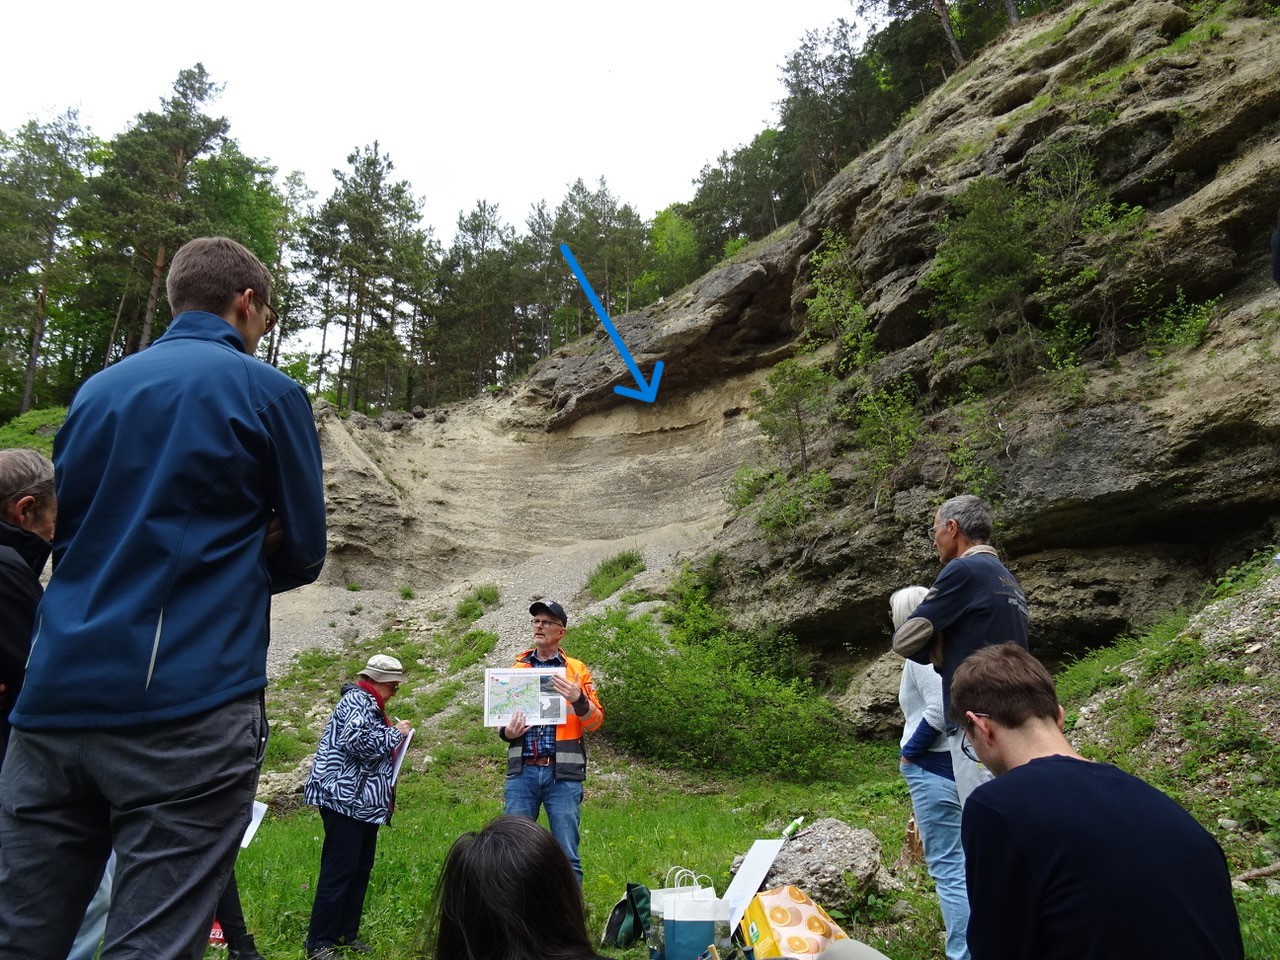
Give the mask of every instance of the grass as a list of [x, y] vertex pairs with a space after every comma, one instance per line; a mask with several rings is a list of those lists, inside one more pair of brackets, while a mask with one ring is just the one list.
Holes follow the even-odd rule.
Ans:
[[[382, 830], [361, 933], [385, 960], [418, 958], [422, 922], [444, 855], [458, 834], [480, 827], [500, 812], [505, 767], [503, 745], [481, 723], [476, 694], [487, 637], [456, 617], [422, 643], [404, 628], [337, 653], [308, 650], [267, 693], [275, 730], [266, 769], [290, 769], [313, 745], [342, 681], [351, 677], [372, 652], [388, 651], [405, 661], [408, 674], [392, 709], [419, 728], [402, 776], [394, 822]], [[749, 776], [659, 766], [621, 748], [607, 716], [612, 703], [614, 728], [621, 724], [621, 692], [598, 677], [607, 717], [604, 731], [590, 737], [591, 764], [583, 810], [582, 849], [590, 928], [595, 936], [628, 880], [658, 885], [671, 865], [686, 866], [711, 877], [718, 891], [726, 888], [731, 860], [758, 838], [776, 835], [794, 816], [833, 817], [877, 835], [886, 864], [898, 858], [911, 803], [896, 764], [896, 740], [842, 742], [829, 765], [805, 779], [789, 775], [787, 750], [773, 750], [773, 767]], [[1259, 727], [1249, 703], [1228, 701], [1219, 707], [1194, 695], [1240, 677], [1223, 659], [1221, 639], [1208, 657], [1209, 636], [1188, 631], [1188, 613], [1177, 612], [1073, 663], [1057, 674], [1060, 697], [1072, 716], [1097, 693], [1117, 698], [1106, 714], [1115, 734], [1104, 758], [1143, 776], [1182, 803], [1222, 841], [1234, 871], [1262, 864], [1280, 843], [1280, 758]], [[305, 935], [323, 832], [313, 809], [270, 815], [237, 866], [247, 918], [264, 955], [296, 956]], [[918, 866], [897, 874], [906, 891], [856, 902], [827, 904], [849, 933], [899, 960], [942, 960], [942, 922], [928, 877]], [[717, 636], [728, 628], [688, 573], [670, 586], [667, 618], [677, 635]], [[1273, 897], [1251, 888], [1236, 895], [1248, 956], [1280, 956], [1280, 912]], [[1217, 580], [1205, 594], [1241, 603], [1271, 570], [1260, 563], [1265, 551]], [[1174, 724], [1187, 749], [1173, 765], [1152, 757], [1149, 741], [1157, 722]], [[1255, 775], [1225, 797], [1198, 788], [1234, 762], [1249, 762]], [[584, 646], [594, 630], [601, 645], [609, 640], [605, 626], [626, 616], [617, 612], [578, 626]], [[609, 960], [645, 960], [643, 947], [603, 951]], [[1249, 833], [1225, 833], [1216, 823], [1227, 816]], [[1280, 680], [1254, 676], [1274, 701]], [[1225, 642], [1246, 647], [1256, 642], [1251, 634]], [[437, 673], [421, 663], [448, 664]], [[1264, 835], [1263, 844], [1239, 838]], [[633, 631], [647, 621], [629, 620]]]
[[465, 598], [459, 602], [455, 610], [455, 619], [469, 623], [476, 621], [491, 609], [496, 608], [499, 602], [499, 588], [493, 584], [485, 584], [476, 588]]
[[53, 435], [65, 418], [67, 410], [64, 406], [30, 411], [14, 418], [0, 426], [0, 449], [25, 448], [35, 449], [47, 457], [52, 457]]
[[626, 550], [601, 562], [590, 576], [587, 582], [586, 589], [595, 600], [599, 601], [608, 598], [646, 569], [643, 556], [639, 550]]

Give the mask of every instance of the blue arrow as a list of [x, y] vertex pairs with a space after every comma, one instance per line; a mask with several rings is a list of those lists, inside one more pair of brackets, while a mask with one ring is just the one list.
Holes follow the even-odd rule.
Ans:
[[620, 395], [648, 403], [655, 401], [664, 365], [662, 360], [656, 362], [651, 383], [646, 381], [641, 370], [615, 328], [602, 304], [572, 253], [567, 243], [561, 243], [560, 248], [561, 252], [633, 377], [639, 389], [619, 385], [614, 387], [614, 392]]

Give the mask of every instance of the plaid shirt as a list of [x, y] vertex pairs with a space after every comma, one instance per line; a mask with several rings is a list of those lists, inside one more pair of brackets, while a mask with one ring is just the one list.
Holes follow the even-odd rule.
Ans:
[[[549, 756], [554, 758], [556, 751], [556, 725], [548, 723], [530, 727], [523, 736], [522, 756], [528, 758]], [[562, 668], [566, 667], [566, 661], [558, 650], [555, 656], [545, 661], [537, 658], [536, 653], [529, 659], [533, 669]]]

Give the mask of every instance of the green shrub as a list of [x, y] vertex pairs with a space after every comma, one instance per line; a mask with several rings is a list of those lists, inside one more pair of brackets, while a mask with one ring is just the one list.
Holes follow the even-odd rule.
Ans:
[[448, 668], [451, 673], [456, 673], [483, 660], [495, 647], [499, 638], [497, 634], [482, 630], [470, 630], [458, 639], [452, 649]]
[[1230, 597], [1247, 590], [1252, 590], [1262, 583], [1272, 570], [1277, 549], [1275, 545], [1270, 545], [1257, 552], [1249, 559], [1231, 567], [1206, 590], [1202, 599], [1205, 603]]
[[498, 605], [499, 595], [499, 588], [493, 584], [486, 584], [474, 589], [471, 594], [458, 603], [455, 612], [456, 619], [465, 623], [473, 622]]
[[749, 637], [728, 630], [692, 633], [674, 628], [668, 641], [648, 617], [631, 618], [621, 609], [576, 625], [565, 644], [600, 673], [609, 711], [609, 735], [631, 751], [658, 762], [693, 768], [748, 774], [771, 774], [783, 780], [801, 781], [823, 776], [839, 777], [839, 757], [846, 734], [832, 705], [805, 680], [779, 678], [771, 658], [754, 649]]
[[[1210, 323], [1216, 315], [1221, 296], [1199, 303], [1188, 300], [1182, 288], [1178, 286], [1173, 300], [1159, 305], [1138, 323], [1154, 356], [1163, 356], [1164, 348], [1197, 346], [1203, 341]], [[1134, 294], [1140, 300], [1149, 288], [1141, 287]]]
[[946, 454], [955, 469], [954, 484], [959, 489], [993, 501], [1000, 480], [992, 462], [1002, 438], [1000, 426], [986, 402], [979, 397], [971, 396], [961, 404], [958, 411], [962, 427], [960, 434], [951, 444]]
[[627, 550], [601, 562], [588, 579], [587, 590], [596, 601], [605, 600], [646, 568], [643, 556], [638, 550]]
[[740, 513], [752, 510], [757, 526], [770, 537], [787, 535], [801, 524], [811, 518], [832, 490], [831, 478], [825, 469], [814, 470], [793, 478], [780, 469], [763, 469], [743, 465], [735, 472], [726, 491], [726, 500]]
[[892, 469], [904, 461], [925, 432], [923, 422], [916, 409], [917, 392], [914, 383], [905, 378], [894, 383], [864, 393], [847, 415], [854, 420], [854, 441], [869, 454], [868, 476], [873, 486], [878, 487]]
[[747, 631], [735, 629], [724, 611], [711, 602], [713, 570], [687, 571], [673, 579], [663, 617], [671, 626], [666, 638], [649, 616], [633, 618], [620, 608], [576, 626], [566, 644], [607, 678], [609, 730], [625, 747], [659, 762], [695, 768], [751, 773], [771, 772], [787, 781], [825, 774], [837, 776], [845, 733], [834, 709], [808, 679], [813, 662], [794, 637], [771, 628]]
[[974, 181], [956, 200], [957, 216], [945, 218], [941, 224], [942, 240], [937, 250], [933, 269], [923, 278], [923, 285], [937, 293], [939, 302], [938, 314], [944, 319], [960, 323], [972, 329], [986, 330], [998, 315], [1021, 301], [1032, 282], [1035, 261], [1033, 223], [1016, 187], [992, 177], [982, 177]]
[[822, 245], [812, 257], [814, 296], [805, 301], [809, 319], [808, 333], [812, 344], [835, 340], [839, 346], [837, 369], [842, 375], [870, 366], [878, 358], [874, 348], [875, 337], [865, 310], [862, 306], [858, 279], [848, 261], [847, 239], [829, 228], [824, 230]]
[[830, 391], [836, 379], [817, 366], [790, 359], [777, 364], [766, 378], [766, 387], [751, 391], [751, 397], [759, 406], [750, 415], [760, 426], [770, 444], [781, 453], [788, 464], [797, 465], [806, 472], [809, 468], [809, 452], [814, 441], [828, 425], [831, 406]]

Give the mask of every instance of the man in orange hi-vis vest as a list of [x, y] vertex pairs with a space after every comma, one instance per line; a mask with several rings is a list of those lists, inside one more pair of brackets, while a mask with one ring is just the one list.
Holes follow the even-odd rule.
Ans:
[[508, 744], [508, 762], [503, 813], [537, 820], [540, 808], [545, 808], [550, 831], [564, 850], [580, 883], [583, 877], [579, 855], [580, 807], [586, 770], [586, 755], [583, 733], [599, 730], [605, 715], [586, 664], [566, 655], [559, 646], [567, 628], [567, 616], [561, 604], [551, 600], [540, 600], [531, 605], [534, 646], [517, 657], [513, 667], [539, 669], [563, 668], [565, 675], [552, 677], [553, 689], [566, 700], [566, 720], [560, 724], [529, 725], [523, 711], [518, 711], [506, 726], [499, 728], [499, 734]]

